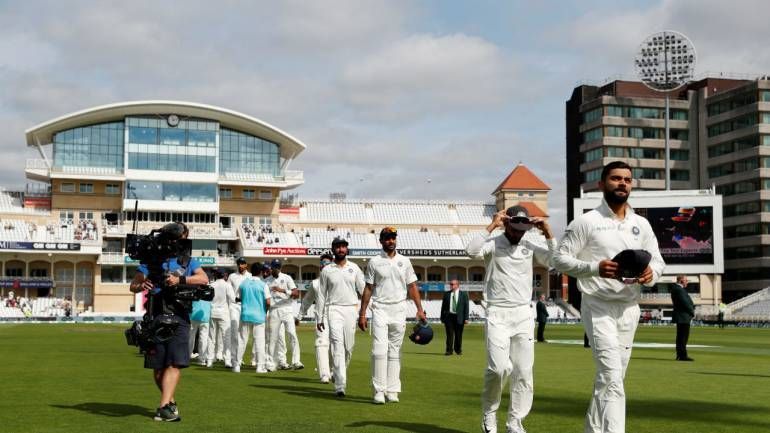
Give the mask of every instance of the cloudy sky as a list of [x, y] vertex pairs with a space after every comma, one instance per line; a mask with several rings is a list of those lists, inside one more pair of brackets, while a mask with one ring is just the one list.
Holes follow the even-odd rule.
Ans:
[[633, 78], [632, 60], [639, 43], [650, 33], [673, 28], [690, 36], [699, 54], [697, 75], [712, 72], [770, 73], [770, 50], [766, 50], [770, 1], [691, 0], [636, 2], [606, 1], [462, 1], [340, 0], [314, 1], [89, 1], [0, 1], [0, 126], [0, 147], [4, 152], [0, 185], [12, 187], [24, 185], [24, 160], [37, 154], [24, 148], [24, 129], [66, 113], [110, 102], [146, 99], [177, 99], [219, 105], [260, 118], [298, 137], [309, 147], [290, 167], [305, 171], [306, 184], [297, 190], [302, 198], [325, 198], [329, 192], [345, 192], [350, 197], [490, 200], [493, 189], [521, 160], [553, 188], [549, 209], [557, 229], [565, 225], [564, 103], [575, 85], [620, 76]]

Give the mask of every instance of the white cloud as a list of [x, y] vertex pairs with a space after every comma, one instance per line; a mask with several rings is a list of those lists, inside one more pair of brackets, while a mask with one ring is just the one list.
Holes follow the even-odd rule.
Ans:
[[373, 116], [401, 119], [455, 110], [469, 110], [499, 106], [509, 97], [515, 77], [512, 64], [495, 44], [478, 37], [457, 34], [442, 36], [419, 34], [401, 39], [348, 65], [343, 72], [342, 85], [346, 97], [353, 106]]

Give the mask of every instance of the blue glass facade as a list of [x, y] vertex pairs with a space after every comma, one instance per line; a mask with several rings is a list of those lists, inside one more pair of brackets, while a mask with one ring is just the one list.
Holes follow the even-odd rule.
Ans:
[[279, 145], [269, 141], [228, 129], [222, 128], [220, 132], [219, 168], [220, 174], [231, 173], [266, 174], [277, 176], [280, 171], [280, 160]]
[[216, 202], [217, 184], [182, 183], [178, 182], [132, 181], [126, 182], [126, 193], [125, 197], [128, 199], [151, 200], [179, 201], [200, 202]]
[[164, 118], [127, 117], [126, 122], [128, 129], [128, 169], [216, 173], [216, 160], [217, 132], [220, 126], [217, 122], [202, 120], [182, 120], [174, 127], [169, 126]]
[[125, 168], [141, 170], [190, 172], [194, 173], [249, 174], [279, 176], [280, 172], [280, 146], [274, 142], [226, 128], [221, 128], [217, 121], [197, 119], [183, 119], [174, 127], [168, 125], [165, 116], [147, 117], [126, 117], [124, 122], [114, 122], [81, 127], [59, 132], [54, 135], [53, 146], [54, 167], [104, 167], [121, 171]]
[[54, 167], [59, 169], [66, 166], [83, 167], [102, 167], [122, 170], [124, 165], [124, 122], [113, 122], [70, 129], [56, 133], [53, 140], [53, 151]]

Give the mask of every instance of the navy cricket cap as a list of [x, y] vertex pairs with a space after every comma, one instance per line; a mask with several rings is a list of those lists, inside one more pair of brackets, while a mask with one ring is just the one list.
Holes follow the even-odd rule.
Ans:
[[433, 331], [429, 324], [420, 322], [419, 322], [414, 326], [412, 334], [408, 337], [411, 341], [417, 344], [423, 345], [427, 345], [433, 338]]
[[236, 264], [247, 264], [247, 260], [243, 257], [238, 257], [236, 260]]
[[383, 239], [393, 237], [397, 237], [398, 233], [396, 228], [391, 226], [386, 226], [388, 227], [384, 227], [380, 232], [380, 236], [379, 234], [380, 239]]
[[261, 264], [261, 269], [264, 270], [271, 270], [270, 263], [266, 261], [265, 262]]
[[347, 246], [349, 245], [347, 240], [341, 237], [335, 237], [332, 242], [331, 244], [331, 248], [333, 249], [340, 245], [344, 245]]
[[271, 261], [270, 266], [273, 269], [280, 269], [282, 265], [280, 260], [279, 259], [275, 259]]
[[529, 230], [532, 226], [529, 220], [530, 215], [528, 210], [524, 207], [519, 205], [509, 207], [506, 211], [506, 215], [510, 218], [508, 223], [514, 230], [521, 231], [525, 231]]
[[622, 278], [635, 278], [641, 275], [650, 263], [652, 257], [650, 253], [644, 250], [636, 249], [638, 250], [626, 249], [617, 254], [612, 260], [614, 262], [618, 264], [618, 276]]

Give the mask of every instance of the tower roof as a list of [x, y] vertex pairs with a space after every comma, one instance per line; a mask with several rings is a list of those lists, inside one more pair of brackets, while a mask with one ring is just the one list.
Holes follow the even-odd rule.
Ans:
[[552, 189], [540, 179], [522, 163], [520, 162], [514, 169], [501, 183], [494, 191], [493, 194], [494, 194], [502, 190], [539, 190], [549, 191]]

